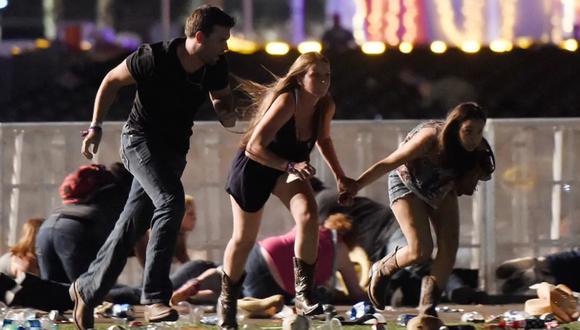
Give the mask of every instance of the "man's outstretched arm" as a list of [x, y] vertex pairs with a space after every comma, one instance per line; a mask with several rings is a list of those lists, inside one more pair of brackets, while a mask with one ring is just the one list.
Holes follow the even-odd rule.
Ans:
[[[101, 125], [110, 107], [115, 100], [120, 89], [125, 86], [133, 84], [136, 82], [129, 71], [125, 60], [113, 69], [107, 73], [100, 86], [95, 99], [92, 121], [87, 134], [84, 138], [81, 151], [84, 156], [89, 159], [92, 159], [94, 153], [98, 152], [98, 148], [102, 136]], [[93, 146], [91, 151], [91, 145]]]

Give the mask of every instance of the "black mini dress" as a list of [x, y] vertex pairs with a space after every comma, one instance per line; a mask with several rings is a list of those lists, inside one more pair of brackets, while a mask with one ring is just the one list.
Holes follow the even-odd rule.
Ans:
[[[277, 181], [280, 176], [285, 174], [285, 172], [261, 164], [249, 158], [245, 154], [245, 148], [241, 148], [237, 151], [231, 166], [226, 185], [226, 191], [235, 199], [238, 204], [244, 211], [253, 213], [262, 209], [274, 188]], [[297, 140], [296, 131], [295, 118], [293, 115], [288, 121], [277, 133], [274, 139], [267, 148], [276, 155], [280, 157], [296, 163], [309, 160], [311, 152], [315, 144], [317, 136], [318, 129], [315, 129], [313, 136], [310, 140], [304, 141]], [[319, 128], [320, 118], [320, 110], [315, 111], [315, 128]]]

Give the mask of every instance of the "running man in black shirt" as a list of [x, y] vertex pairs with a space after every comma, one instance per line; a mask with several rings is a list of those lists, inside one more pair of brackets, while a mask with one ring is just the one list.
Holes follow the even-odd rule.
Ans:
[[167, 42], [143, 45], [107, 74], [97, 92], [92, 122], [82, 145], [82, 152], [89, 160], [97, 150], [102, 136], [101, 124], [119, 89], [124, 86], [136, 84], [137, 90], [130, 116], [123, 128], [121, 139], [121, 159], [134, 178], [128, 200], [115, 227], [87, 272], [80, 276], [71, 286], [71, 297], [75, 303], [74, 316], [75, 325], [80, 329], [93, 328], [93, 307], [100, 303], [111, 288], [125, 265], [127, 257], [137, 240], [150, 228], [151, 233], [146, 252], [143, 289], [141, 302], [146, 305], [145, 317], [149, 322], [174, 321], [178, 318], [177, 312], [169, 306], [172, 289], [169, 273], [176, 240], [184, 211], [184, 190], [180, 179], [185, 166], [194, 117], [199, 106], [209, 93], [214, 108], [224, 126], [233, 126], [235, 122], [232, 106], [232, 96], [228, 81], [228, 68], [224, 56], [234, 19], [216, 7], [206, 6], [197, 9], [187, 18], [185, 30], [186, 38], [180, 38]]

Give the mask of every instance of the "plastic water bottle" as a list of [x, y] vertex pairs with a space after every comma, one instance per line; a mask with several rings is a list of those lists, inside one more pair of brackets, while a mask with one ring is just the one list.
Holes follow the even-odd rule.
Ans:
[[357, 319], [367, 314], [372, 314], [376, 311], [375, 310], [373, 306], [370, 302], [366, 301], [361, 301], [352, 306], [350, 314], [350, 319], [353, 320]]
[[42, 326], [41, 321], [36, 319], [26, 320], [16, 320], [4, 319], [2, 329], [5, 330], [43, 330]]
[[192, 305], [186, 301], [181, 301], [177, 304], [176, 308], [179, 314], [179, 321], [183, 322], [192, 323]]
[[478, 312], [474, 311], [472, 312], [468, 312], [463, 314], [461, 318], [461, 322], [481, 323], [485, 322], [485, 319], [483, 315]]
[[416, 314], [401, 314], [399, 315], [398, 316], [396, 322], [398, 326], [406, 327], [408, 322], [413, 318], [417, 316]]

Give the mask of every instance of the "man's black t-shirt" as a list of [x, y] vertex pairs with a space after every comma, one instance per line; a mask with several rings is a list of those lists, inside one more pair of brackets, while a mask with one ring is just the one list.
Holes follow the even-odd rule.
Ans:
[[228, 83], [228, 67], [225, 56], [221, 56], [217, 62], [212, 65], [206, 64], [194, 73], [188, 73], [183, 69], [177, 54], [177, 46], [185, 42], [185, 38], [179, 38], [168, 42], [141, 45], [137, 50], [127, 57], [126, 64], [132, 76], [137, 82], [137, 90], [128, 122], [130, 129], [145, 135], [154, 146], [161, 146], [163, 151], [187, 152], [193, 124], [194, 118], [199, 106], [205, 101], [209, 91], [224, 89]]

